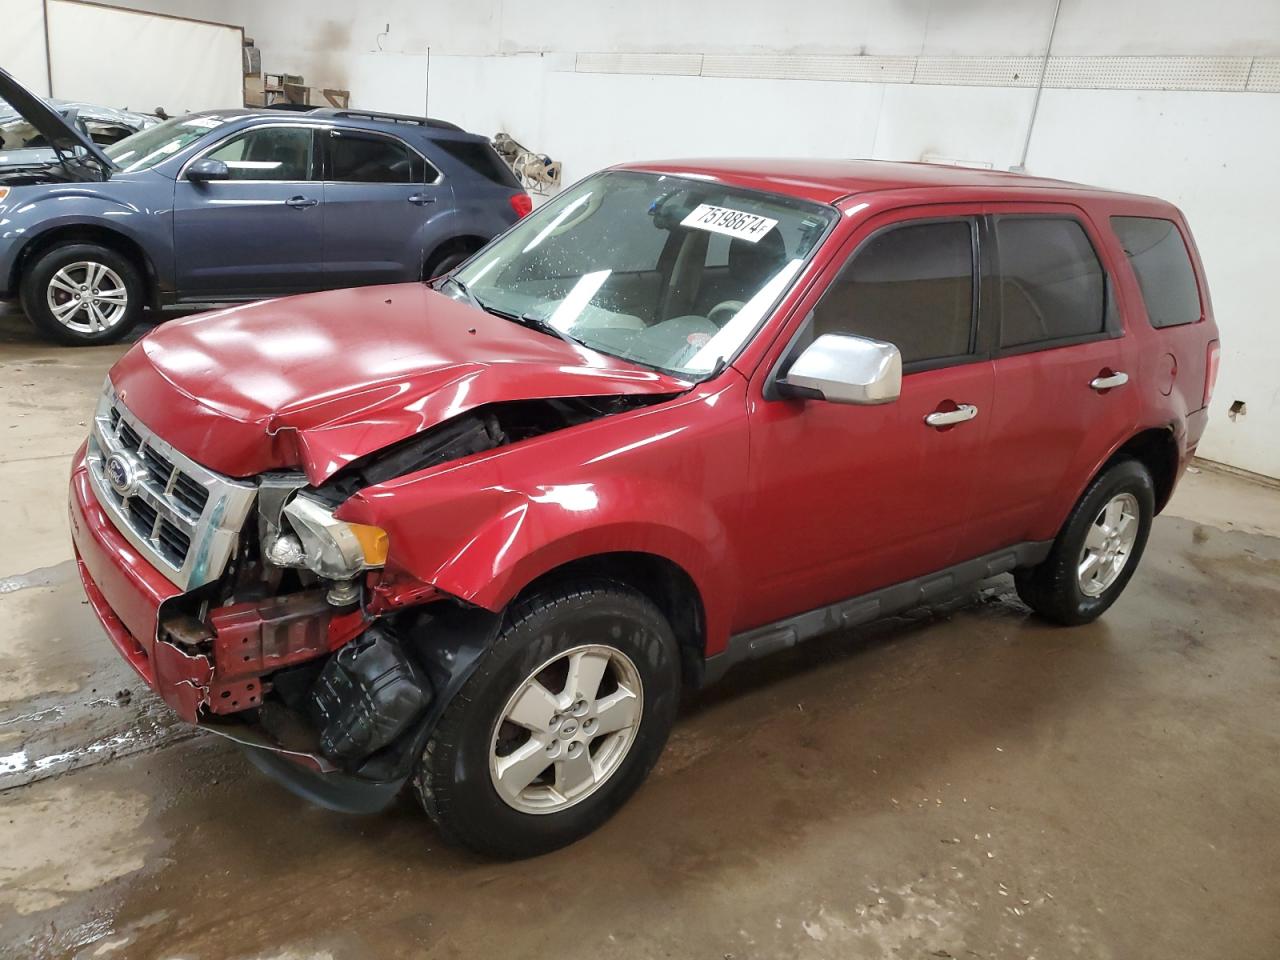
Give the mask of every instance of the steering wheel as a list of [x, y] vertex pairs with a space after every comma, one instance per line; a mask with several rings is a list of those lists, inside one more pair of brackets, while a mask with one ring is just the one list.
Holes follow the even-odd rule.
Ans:
[[[738, 300], [725, 300], [714, 306], [707, 314], [707, 319], [717, 327], [722, 327], [745, 306], [745, 302]], [[723, 319], [717, 319], [717, 314], [724, 313]]]

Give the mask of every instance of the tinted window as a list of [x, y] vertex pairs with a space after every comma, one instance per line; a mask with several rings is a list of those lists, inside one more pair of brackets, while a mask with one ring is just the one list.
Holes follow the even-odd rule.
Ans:
[[1105, 279], [1102, 267], [1083, 228], [1077, 221], [1067, 218], [1005, 217], [995, 221], [1000, 258], [999, 299], [1002, 314], [1001, 345], [1007, 347], [1095, 334], [1104, 330]]
[[522, 185], [511, 170], [488, 144], [483, 142], [445, 139], [434, 140], [435, 144], [474, 172], [495, 183], [515, 189], [520, 189]]
[[312, 133], [311, 129], [292, 127], [267, 127], [251, 130], [230, 140], [207, 155], [209, 159], [219, 160], [227, 165], [232, 180], [304, 181], [312, 179]]
[[1157, 328], [1197, 322], [1201, 316], [1201, 308], [1196, 280], [1185, 244], [1174, 222], [1158, 218], [1112, 217], [1111, 223], [1124, 248], [1136, 274], [1151, 324]]
[[973, 278], [972, 229], [968, 220], [901, 226], [875, 236], [855, 256], [814, 310], [814, 337], [828, 333], [851, 334], [891, 342], [901, 350], [903, 363], [962, 356], [971, 352], [973, 332]]
[[374, 183], [422, 183], [425, 179], [425, 161], [403, 144], [397, 141], [380, 137], [365, 137], [342, 132], [330, 136], [330, 165], [329, 180], [343, 182]]

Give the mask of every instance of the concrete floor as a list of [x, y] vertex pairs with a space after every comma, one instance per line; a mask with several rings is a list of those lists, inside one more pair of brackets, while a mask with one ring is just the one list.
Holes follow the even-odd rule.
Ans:
[[688, 704], [657, 772], [618, 817], [584, 843], [533, 862], [494, 864], [445, 847], [408, 799], [380, 817], [345, 817], [310, 807], [261, 777], [227, 743], [179, 728], [109, 648], [80, 594], [64, 527], [64, 477], [106, 369], [122, 348], [67, 350], [37, 343], [13, 317], [0, 322], [0, 526], [7, 540], [0, 552], [0, 957], [210, 958], [733, 958], [1271, 958], [1280, 957], [1280, 491], [1203, 469], [1189, 476], [1154, 531], [1143, 563], [1123, 599], [1095, 626], [1055, 629], [1030, 618], [1003, 578], [961, 607], [825, 639], [742, 670]]

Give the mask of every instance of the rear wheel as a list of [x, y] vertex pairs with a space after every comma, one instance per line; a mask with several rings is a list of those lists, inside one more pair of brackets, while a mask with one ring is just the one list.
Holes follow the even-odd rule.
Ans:
[[454, 269], [466, 260], [480, 248], [480, 242], [457, 241], [451, 243], [433, 255], [431, 259], [424, 264], [423, 273], [423, 280], [430, 280], [442, 276]]
[[447, 838], [483, 853], [503, 857], [533, 856], [569, 844], [597, 828], [623, 804], [645, 778], [663, 748], [675, 716], [679, 692], [678, 648], [668, 623], [648, 599], [620, 583], [599, 582], [546, 592], [519, 605], [471, 678], [446, 709], [421, 758], [415, 783], [423, 807]]
[[1102, 472], [1092, 483], [1073, 510], [1046, 559], [1039, 566], [1015, 572], [1015, 582], [1019, 596], [1040, 615], [1054, 622], [1070, 625], [1086, 623], [1098, 618], [1119, 596], [1134, 573], [1146, 544], [1154, 512], [1154, 490], [1151, 475], [1145, 466], [1134, 460], [1123, 460]]
[[70, 345], [88, 345], [113, 343], [125, 336], [139, 321], [144, 307], [145, 285], [139, 271], [128, 258], [105, 246], [91, 243], [76, 243], [54, 247], [39, 255], [26, 271], [20, 290], [24, 310], [38, 330], [51, 339]]

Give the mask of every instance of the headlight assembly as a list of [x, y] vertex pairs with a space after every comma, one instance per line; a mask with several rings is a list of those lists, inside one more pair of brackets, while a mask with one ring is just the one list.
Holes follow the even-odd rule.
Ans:
[[384, 566], [390, 544], [386, 532], [376, 527], [337, 520], [328, 508], [303, 494], [295, 497], [283, 508], [282, 515], [293, 533], [284, 530], [266, 546], [266, 559], [277, 566], [303, 567], [326, 579], [347, 580], [364, 570]]

